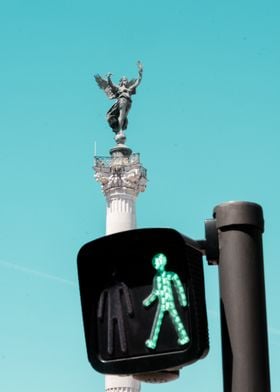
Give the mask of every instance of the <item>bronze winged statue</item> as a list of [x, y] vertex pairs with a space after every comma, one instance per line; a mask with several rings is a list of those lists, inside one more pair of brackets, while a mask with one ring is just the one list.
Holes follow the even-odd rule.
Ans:
[[129, 81], [125, 76], [121, 78], [118, 85], [114, 84], [111, 79], [112, 74], [110, 73], [107, 74], [107, 79], [102, 78], [99, 74], [94, 75], [96, 81], [99, 87], [104, 90], [109, 99], [117, 99], [116, 103], [109, 109], [107, 113], [106, 118], [109, 124], [113, 131], [117, 134], [121, 131], [127, 129], [128, 124], [128, 120], [127, 116], [129, 111], [131, 107], [132, 101], [131, 96], [136, 93], [136, 89], [142, 80], [143, 68], [143, 64], [139, 61], [137, 62], [138, 70], [138, 78]]

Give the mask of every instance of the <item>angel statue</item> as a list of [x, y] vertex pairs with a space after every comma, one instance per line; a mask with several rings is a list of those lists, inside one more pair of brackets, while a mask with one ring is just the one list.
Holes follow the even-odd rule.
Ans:
[[117, 134], [123, 130], [127, 129], [128, 123], [127, 115], [131, 107], [132, 102], [131, 95], [136, 94], [136, 89], [142, 80], [143, 68], [143, 64], [139, 61], [137, 62], [138, 70], [138, 78], [129, 81], [125, 76], [121, 78], [118, 85], [113, 84], [111, 78], [112, 74], [110, 73], [107, 74], [107, 79], [103, 79], [99, 74], [94, 75], [96, 81], [99, 87], [104, 90], [109, 99], [117, 99], [116, 103], [109, 109], [107, 113], [106, 118], [109, 124], [113, 131]]

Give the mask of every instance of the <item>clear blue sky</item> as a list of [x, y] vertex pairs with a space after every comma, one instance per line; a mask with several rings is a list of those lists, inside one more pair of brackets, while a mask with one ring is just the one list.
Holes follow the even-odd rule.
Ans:
[[[1, 132], [0, 155], [1, 188], [0, 199], [0, 374], [0, 390], [5, 392], [28, 391], [55, 392], [102, 391], [104, 380], [87, 362], [77, 281], [76, 256], [82, 244], [105, 234], [105, 202], [99, 186], [93, 179], [92, 163], [95, 140], [98, 155], [107, 155], [113, 144], [113, 135], [104, 118], [111, 103], [96, 85], [92, 74], [112, 72], [114, 81], [124, 75], [134, 78], [137, 74], [136, 62], [139, 58], [144, 64], [144, 76], [130, 111], [127, 144], [136, 152], [140, 152], [143, 164], [148, 170], [149, 183], [146, 192], [139, 196], [137, 206], [138, 227], [172, 227], [194, 238], [204, 238], [204, 219], [211, 218], [214, 205], [231, 200], [249, 200], [263, 205], [265, 219], [264, 247], [272, 390], [280, 390], [279, 233], [280, 194], [279, 177], [280, 157], [279, 74], [280, 46], [279, 1], [217, 1], [176, 0], [171, 2], [131, 1], [28, 1], [10, 0], [2, 3], [0, 17], [0, 122]], [[205, 275], [211, 349], [207, 358], [183, 369], [179, 380], [165, 385], [142, 384], [144, 392], [180, 390], [186, 388], [189, 392], [222, 391], [218, 277], [217, 267], [208, 267], [205, 261]]]

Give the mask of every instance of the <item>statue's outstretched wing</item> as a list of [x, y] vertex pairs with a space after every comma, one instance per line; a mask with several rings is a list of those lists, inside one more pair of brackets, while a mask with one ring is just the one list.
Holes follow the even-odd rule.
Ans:
[[117, 98], [117, 94], [118, 90], [117, 87], [111, 86], [108, 82], [108, 81], [104, 79], [98, 74], [97, 73], [94, 77], [99, 87], [104, 90], [109, 99], [113, 99]]
[[[137, 79], [131, 79], [128, 83], [128, 88], [130, 88], [135, 85], [135, 84], [137, 81]], [[131, 90], [131, 94], [136, 94], [136, 88], [134, 88]]]

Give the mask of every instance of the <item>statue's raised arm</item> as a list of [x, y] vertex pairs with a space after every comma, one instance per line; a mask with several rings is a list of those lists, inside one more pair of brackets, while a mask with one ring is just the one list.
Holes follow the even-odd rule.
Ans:
[[139, 61], [137, 62], [138, 70], [138, 77], [137, 79], [133, 79], [128, 83], [129, 87], [130, 91], [131, 89], [131, 94], [135, 94], [137, 86], [141, 83], [143, 72], [143, 66], [141, 62]]
[[117, 99], [117, 102], [111, 107], [107, 113], [106, 117], [109, 124], [112, 129], [116, 134], [123, 130], [127, 129], [128, 121], [127, 116], [129, 111], [131, 107], [132, 102], [131, 95], [136, 94], [136, 89], [141, 82], [143, 73], [143, 64], [139, 61], [137, 62], [138, 72], [138, 78], [129, 81], [125, 76], [121, 78], [118, 85], [114, 84], [111, 79], [112, 74], [108, 73], [106, 79], [102, 78], [98, 73], [94, 76], [97, 83], [100, 88], [104, 90], [109, 99]]

